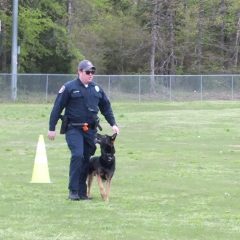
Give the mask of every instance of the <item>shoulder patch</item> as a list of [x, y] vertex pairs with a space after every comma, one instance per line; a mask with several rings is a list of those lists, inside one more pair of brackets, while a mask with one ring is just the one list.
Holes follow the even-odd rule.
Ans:
[[60, 89], [59, 92], [60, 93], [64, 92], [65, 88], [64, 84]]
[[95, 86], [96, 93], [97, 92], [101, 91], [100, 90], [98, 86]]

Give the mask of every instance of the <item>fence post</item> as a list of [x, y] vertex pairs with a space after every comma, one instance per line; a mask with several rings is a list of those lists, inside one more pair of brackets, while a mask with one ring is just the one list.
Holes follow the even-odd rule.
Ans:
[[201, 74], [200, 82], [201, 96], [201, 102], [202, 100], [202, 93], [203, 87], [202, 78], [203, 76]]
[[172, 101], [172, 96], [171, 91], [172, 85], [171, 84], [172, 80], [172, 76], [170, 74], [169, 87], [169, 93], [170, 101]]
[[108, 83], [108, 93], [109, 99], [111, 99], [111, 95], [110, 97], [111, 93], [110, 89], [111, 81], [111, 76], [109, 74]]
[[44, 90], [46, 90], [45, 94], [46, 102], [48, 101], [48, 73], [46, 76], [46, 89]]
[[232, 96], [232, 101], [233, 99], [233, 89], [234, 85], [233, 76], [233, 74], [231, 79], [232, 85], [231, 83], [232, 87], [231, 85], [232, 89], [231, 88], [232, 92], [231, 94]]
[[140, 103], [141, 101], [141, 77], [139, 74], [138, 82], [139, 82], [138, 86], [139, 84], [139, 88], [138, 99]]

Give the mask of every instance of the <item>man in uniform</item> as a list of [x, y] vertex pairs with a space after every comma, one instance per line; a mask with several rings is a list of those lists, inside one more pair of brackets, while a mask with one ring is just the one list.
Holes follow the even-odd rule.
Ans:
[[[69, 199], [74, 200], [89, 200], [86, 193], [87, 189], [86, 181], [88, 173], [89, 161], [90, 156], [94, 154], [96, 149], [94, 141], [96, 132], [97, 132], [96, 128], [98, 124], [98, 119], [97, 115], [99, 110], [110, 125], [115, 133], [119, 133], [119, 129], [116, 123], [114, 115], [109, 100], [101, 87], [100, 87], [92, 81], [96, 68], [89, 60], [82, 60], [78, 66], [78, 78], [64, 84], [59, 91], [50, 115], [48, 137], [50, 140], [54, 140], [56, 135], [55, 127], [59, 119], [62, 118], [63, 122], [65, 137], [66, 141], [71, 152], [71, 157], [69, 173], [69, 183], [68, 187], [69, 191]], [[64, 108], [65, 110], [64, 115], [60, 116]]]

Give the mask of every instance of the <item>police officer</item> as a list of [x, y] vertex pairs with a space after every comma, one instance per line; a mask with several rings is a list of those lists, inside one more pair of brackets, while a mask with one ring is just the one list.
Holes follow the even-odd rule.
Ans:
[[54, 140], [56, 135], [55, 127], [58, 121], [61, 117], [61, 113], [65, 108], [64, 119], [67, 119], [65, 138], [71, 153], [71, 158], [69, 172], [69, 183], [68, 187], [69, 191], [69, 199], [74, 200], [89, 200], [86, 193], [87, 189], [86, 181], [88, 172], [89, 160], [90, 156], [94, 154], [96, 149], [94, 141], [96, 132], [97, 120], [97, 115], [99, 110], [111, 126], [114, 133], [119, 133], [119, 129], [116, 123], [110, 103], [102, 88], [100, 87], [92, 81], [96, 68], [89, 60], [82, 60], [78, 66], [78, 78], [64, 84], [59, 91], [50, 115], [48, 137], [50, 140]]

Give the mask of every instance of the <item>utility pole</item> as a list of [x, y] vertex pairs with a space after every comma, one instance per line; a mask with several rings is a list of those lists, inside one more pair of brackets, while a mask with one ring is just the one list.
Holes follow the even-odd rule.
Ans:
[[11, 97], [13, 101], [16, 101], [17, 97], [17, 51], [18, 45], [17, 47], [18, 31], [18, 0], [13, 0], [13, 6], [12, 25], [12, 47], [11, 64], [12, 72], [11, 77], [12, 75], [11, 86]]

